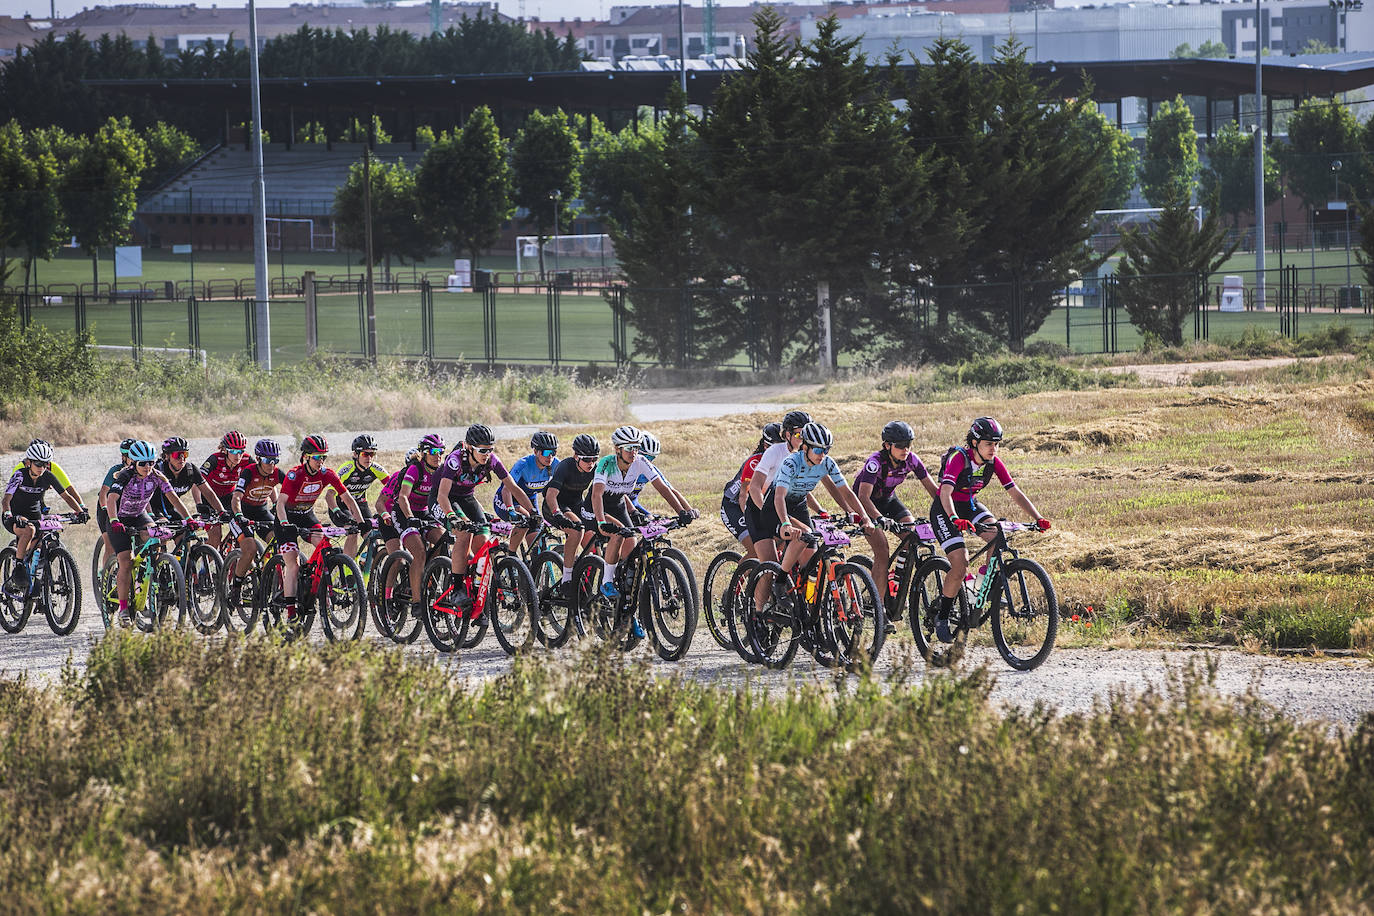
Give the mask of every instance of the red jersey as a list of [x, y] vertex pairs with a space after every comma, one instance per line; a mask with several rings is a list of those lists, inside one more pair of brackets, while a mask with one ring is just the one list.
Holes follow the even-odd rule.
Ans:
[[231, 467], [227, 462], [227, 456], [221, 452], [216, 452], [209, 455], [201, 466], [201, 471], [213, 491], [219, 496], [227, 496], [233, 492], [243, 469], [254, 463], [240, 456], [239, 462]]
[[331, 487], [340, 495], [345, 494], [346, 490], [336, 472], [328, 467], [322, 467], [319, 473], [312, 475], [306, 471], [304, 464], [296, 466], [286, 473], [281, 492], [287, 496], [287, 509], [302, 511], [311, 508], [327, 486]]
[[283, 483], [285, 478], [281, 470], [274, 465], [266, 475], [261, 471], [258, 463], [254, 461], [247, 464], [238, 477], [235, 487], [235, 491], [243, 494], [242, 502], [252, 505], [267, 505], [274, 497], [274, 489]]

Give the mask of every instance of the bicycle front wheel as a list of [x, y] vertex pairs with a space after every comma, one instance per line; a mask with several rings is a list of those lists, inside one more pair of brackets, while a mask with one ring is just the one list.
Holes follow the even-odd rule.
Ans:
[[422, 627], [422, 621], [411, 614], [411, 589], [410, 572], [412, 557], [407, 550], [389, 553], [380, 570], [380, 582], [374, 617], [380, 631], [397, 643], [405, 645], [415, 641]]
[[187, 558], [186, 579], [188, 614], [192, 626], [202, 635], [212, 635], [223, 625], [224, 603], [224, 562], [219, 552], [208, 544], [198, 543], [191, 548]]
[[754, 593], [750, 587], [760, 562], [752, 557], [740, 561], [731, 577], [723, 598], [721, 612], [730, 641], [730, 646], [746, 663], [763, 663], [752, 650], [745, 623], [754, 613]]
[[724, 606], [731, 579], [741, 559], [741, 554], [735, 551], [723, 551], [715, 556], [708, 565], [702, 588], [701, 610], [710, 634], [718, 645], [724, 649], [732, 649], [732, 644], [725, 621]]
[[821, 607], [822, 626], [835, 652], [835, 663], [851, 671], [870, 666], [876, 659], [884, 644], [886, 636], [886, 616], [877, 588], [869, 571], [860, 564], [845, 562], [836, 568], [834, 581], [828, 585]]
[[918, 649], [927, 663], [933, 667], [946, 667], [954, 663], [962, 655], [967, 636], [968, 607], [964, 589], [960, 587], [948, 626], [953, 640], [947, 643], [938, 638], [938, 625], [941, 606], [942, 584], [951, 567], [945, 557], [932, 557], [921, 564], [913, 576], [909, 596], [909, 620]]
[[174, 556], [166, 552], [161, 552], [153, 559], [148, 576], [146, 598], [143, 608], [134, 615], [135, 624], [145, 632], [154, 632], [167, 625], [169, 616], [178, 626], [185, 613], [186, 595], [184, 573]]
[[539, 615], [536, 621], [536, 636], [550, 648], [559, 648], [566, 644], [574, 632], [574, 604], [569, 587], [562, 587], [561, 582], [563, 568], [561, 554], [551, 551], [546, 551], [539, 554], [535, 561], [534, 575], [536, 594], [539, 604]]
[[463, 644], [469, 625], [469, 609], [465, 607], [449, 606], [440, 600], [452, 593], [453, 580], [450, 559], [439, 555], [431, 559], [426, 565], [423, 578], [423, 603], [421, 617], [426, 634], [432, 644], [440, 653], [449, 654], [458, 650]]
[[93, 592], [98, 604], [103, 600], [101, 582], [101, 573], [106, 562], [104, 536], [98, 533], [93, 549], [91, 564], [91, 577]]
[[536, 617], [538, 605], [533, 577], [523, 561], [512, 555], [497, 560], [486, 600], [486, 614], [492, 625], [492, 632], [503, 649], [510, 655], [529, 651], [534, 645], [537, 633]]
[[105, 563], [98, 577], [98, 606], [100, 610], [104, 627], [107, 631], [114, 626], [118, 610], [118, 558], [110, 558]]
[[683, 658], [690, 648], [697, 624], [697, 613], [691, 578], [676, 559], [663, 555], [650, 564], [641, 586], [638, 605], [641, 623], [652, 634], [657, 654], [666, 661], [677, 661]]
[[47, 619], [54, 634], [61, 636], [69, 635], [75, 628], [79, 620], [81, 604], [81, 587], [76, 562], [69, 552], [61, 547], [56, 547], [49, 552], [45, 559], [46, 567], [42, 592]]
[[[787, 578], [777, 562], [760, 563], [750, 580], [749, 590], [752, 597], [761, 584], [766, 587], [766, 596], [762, 607], [756, 607], [744, 622], [751, 650], [757, 659], [768, 668], [776, 670], [784, 669], [791, 664], [798, 650], [803, 628], [798, 622], [794, 603], [803, 599], [799, 593], [777, 594], [786, 590]], [[777, 588], [780, 582], [784, 588]]]
[[1037, 562], [1024, 558], [1017, 558], [1007, 563], [997, 577], [991, 598], [996, 604], [992, 619], [993, 638], [999, 652], [1008, 665], [1017, 670], [1032, 670], [1044, 662], [1052, 650], [1056, 639], [1059, 614], [1056, 592], [1048, 574]]
[[323, 559], [323, 571], [316, 594], [316, 606], [326, 638], [332, 641], [361, 639], [367, 617], [367, 602], [363, 577], [355, 562], [344, 553], [333, 553]]

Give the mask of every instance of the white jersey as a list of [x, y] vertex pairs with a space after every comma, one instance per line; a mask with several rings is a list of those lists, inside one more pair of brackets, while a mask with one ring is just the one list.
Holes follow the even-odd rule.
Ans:
[[791, 449], [786, 442], [772, 444], [764, 452], [754, 470], [754, 476], [749, 483], [752, 488], [753, 480], [761, 476], [764, 484], [762, 491], [766, 493], [783, 461], [791, 454]]
[[620, 472], [618, 462], [614, 453], [601, 458], [596, 465], [592, 484], [600, 483], [605, 485], [605, 494], [624, 497], [631, 494], [639, 483], [641, 476], [646, 482], [651, 482], [659, 477], [660, 473], [654, 464], [637, 455], [623, 474]]

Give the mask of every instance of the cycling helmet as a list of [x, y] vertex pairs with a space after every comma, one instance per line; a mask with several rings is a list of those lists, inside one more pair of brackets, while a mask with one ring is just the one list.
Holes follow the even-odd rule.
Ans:
[[814, 422], [809, 422], [801, 429], [801, 439], [806, 445], [828, 449], [833, 445], [833, 435], [824, 425]]
[[162, 453], [166, 454], [179, 451], [189, 451], [189, 444], [185, 438], [178, 436], [173, 436], [166, 438], [162, 444]]
[[908, 447], [914, 439], [914, 432], [911, 426], [904, 421], [894, 420], [884, 426], [882, 432], [882, 441], [901, 447]]
[[40, 439], [36, 439], [31, 442], [25, 453], [25, 459], [35, 461], [49, 463], [52, 461], [54, 452], [50, 444], [45, 441]]
[[782, 424], [783, 429], [788, 430], [796, 430], [801, 428], [812, 422], [812, 417], [808, 412], [800, 410], [794, 410], [788, 412], [783, 419]]
[[404, 463], [408, 464], [419, 458], [420, 452], [418, 448], [410, 448], [405, 455]]
[[544, 431], [538, 431], [531, 437], [530, 444], [531, 449], [536, 450], [555, 450], [559, 447], [557, 438], [554, 434]]
[[494, 445], [495, 439], [494, 434], [490, 427], [483, 424], [473, 424], [466, 431], [464, 438], [466, 444], [485, 447]]
[[583, 457], [594, 457], [599, 455], [600, 451], [599, 443], [595, 437], [587, 434], [580, 434], [572, 441], [572, 449], [574, 454]]
[[327, 454], [329, 451], [329, 445], [326, 437], [320, 434], [314, 434], [306, 437], [302, 440], [300, 447], [300, 451], [302, 455], [319, 454]]
[[259, 439], [254, 446], [254, 454], [259, 458], [280, 458], [280, 448], [275, 441], [268, 439]]
[[426, 435], [419, 441], [418, 448], [422, 451], [433, 448], [443, 449], [445, 446], [444, 438], [438, 434], [431, 433]]
[[970, 439], [977, 440], [1000, 442], [1003, 437], [1003, 430], [999, 423], [991, 417], [981, 417], [972, 422], [968, 435]]
[[648, 458], [655, 458], [661, 451], [662, 447], [658, 439], [648, 432], [643, 432], [640, 442], [640, 448], [641, 454]]
[[616, 429], [613, 433], [611, 439], [613, 446], [617, 448], [638, 447], [643, 436], [642, 432], [634, 426], [625, 425]]
[[[130, 447], [129, 456], [132, 461], [137, 462], [149, 462], [157, 460], [153, 445], [148, 441], [138, 440]], [[51, 454], [51, 449], [48, 453], [50, 460]]]
[[351, 450], [355, 452], [366, 450], [376, 450], [378, 447], [376, 441], [371, 435], [365, 434], [360, 434], [352, 441]]
[[777, 422], [771, 422], [762, 427], [762, 437], [765, 443], [772, 444], [782, 443], [783, 439], [782, 424]]
[[238, 430], [232, 430], [224, 434], [220, 442], [220, 447], [227, 449], [237, 449], [242, 450], [247, 448], [247, 443], [245, 437]]
[[138, 440], [131, 438], [125, 438], [120, 445], [120, 452], [122, 456], [127, 456], [131, 445]]

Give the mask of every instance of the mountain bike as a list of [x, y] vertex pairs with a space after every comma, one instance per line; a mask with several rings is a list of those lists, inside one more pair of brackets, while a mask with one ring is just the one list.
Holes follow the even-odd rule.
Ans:
[[[131, 579], [128, 610], [136, 627], [143, 632], [153, 632], [165, 626], [170, 613], [175, 612], [175, 625], [180, 626], [186, 616], [186, 590], [184, 573], [175, 556], [163, 549], [163, 543], [172, 539], [185, 527], [200, 524], [196, 519], [183, 522], [149, 526], [145, 536], [132, 552]], [[102, 619], [108, 631], [118, 616], [118, 559], [115, 555], [107, 560], [101, 574], [100, 603]]]
[[[617, 565], [617, 595], [608, 598], [602, 591], [606, 565], [602, 556], [588, 551], [576, 561], [572, 576], [576, 618], [598, 636], [624, 650], [632, 649], [646, 636], [651, 639], [658, 655], [665, 660], [674, 661], [681, 659], [689, 649], [695, 631], [697, 610], [693, 584], [679, 563], [665, 553], [660, 541], [669, 531], [690, 524], [691, 519], [652, 519], [647, 524], [632, 528], [622, 528], [616, 533], [640, 539], [630, 554]], [[637, 617], [643, 630], [643, 636], [634, 633], [633, 622]], [[607, 537], [599, 532], [593, 542]]]
[[743, 557], [739, 551], [725, 550], [718, 553], [709, 563], [703, 582], [700, 606], [701, 614], [713, 639], [723, 649], [734, 648], [729, 631], [730, 623], [726, 617], [733, 615], [735, 606], [729, 586]]
[[[423, 619], [411, 613], [412, 604], [410, 570], [413, 559], [409, 550], [403, 547], [387, 554], [381, 565], [378, 575], [374, 575], [376, 598], [373, 608], [373, 616], [379, 632], [402, 645], [413, 643], [423, 628]], [[425, 565], [437, 557], [449, 557], [455, 539], [444, 521], [425, 518], [419, 519], [421, 536], [425, 543]], [[428, 540], [428, 532], [435, 529], [443, 529], [443, 535], [433, 543]]]
[[[516, 526], [532, 527], [529, 521], [510, 523], [493, 519], [489, 524], [491, 534], [474, 553], [461, 580], [454, 581], [449, 557], [437, 556], [427, 562], [424, 572], [423, 591], [425, 598], [424, 627], [431, 642], [442, 654], [476, 646], [489, 627], [505, 653], [512, 655], [529, 650], [537, 638], [537, 603], [534, 580], [525, 563], [510, 550], [505, 540]], [[486, 526], [459, 519], [457, 527], [475, 533]], [[476, 639], [469, 637], [474, 627], [479, 631]]]
[[[47, 515], [35, 523], [38, 531], [25, 560], [29, 575], [29, 587], [21, 593], [12, 592], [7, 588], [0, 590], [0, 627], [7, 633], [16, 634], [22, 631], [35, 607], [42, 610], [53, 633], [60, 636], [69, 635], [80, 621], [81, 587], [75, 560], [60, 537], [64, 524], [83, 524], [88, 518], [74, 512], [61, 515]], [[12, 542], [0, 552], [0, 583], [8, 583], [18, 564], [16, 545]]]
[[[314, 531], [302, 531], [303, 536], [318, 533], [324, 537], [307, 559], [302, 558], [298, 565], [295, 595], [288, 599], [284, 594], [286, 551], [300, 549], [292, 542], [279, 543], [260, 574], [253, 607], [252, 619], [244, 632], [260, 621], [264, 632], [286, 621], [288, 636], [308, 635], [317, 615], [328, 641], [356, 640], [361, 637], [367, 617], [367, 603], [362, 575], [355, 561], [331, 540], [357, 531], [356, 525], [346, 527], [324, 526]], [[285, 612], [293, 601], [297, 609], [294, 617]]]
[[535, 536], [525, 540], [518, 553], [532, 575], [539, 608], [535, 634], [541, 644], [555, 648], [567, 640], [560, 641], [570, 624], [571, 604], [566, 601], [555, 603], [556, 592], [561, 579], [564, 543], [557, 529], [545, 522], [536, 532]]
[[183, 527], [174, 538], [173, 555], [181, 566], [186, 580], [187, 610], [190, 621], [197, 631], [205, 635], [213, 634], [224, 625], [224, 559], [218, 550], [209, 544], [205, 533], [207, 524], [217, 523], [218, 519], [207, 520], [202, 518], [199, 523]]
[[[224, 612], [223, 617], [226, 630], [246, 634], [256, 621], [255, 608], [259, 583], [268, 557], [275, 552], [276, 542], [275, 522], [257, 522], [245, 520], [242, 524], [243, 531], [255, 539], [256, 549], [247, 571], [236, 588], [232, 583], [243, 548], [234, 546], [224, 558]], [[226, 539], [226, 543], [233, 543], [233, 539]]]
[[975, 526], [978, 532], [996, 531], [995, 537], [967, 561], [971, 569], [979, 558], [986, 556], [986, 572], [974, 588], [961, 587], [949, 625], [954, 639], [945, 645], [935, 635], [942, 583], [951, 566], [944, 556], [927, 559], [917, 571], [910, 600], [911, 624], [918, 648], [931, 666], [945, 667], [954, 664], [963, 656], [969, 632], [980, 627], [990, 619], [994, 643], [1005, 662], [1016, 670], [1032, 670], [1042, 664], [1051, 652], [1056, 638], [1059, 613], [1056, 591], [1048, 574], [1037, 562], [1021, 556], [1010, 544], [1012, 536], [1025, 532], [1040, 532], [1035, 526], [1000, 520]]
[[[785, 575], [777, 561], [760, 562], [750, 577], [747, 596], [740, 596], [744, 626], [753, 656], [768, 668], [779, 669], [789, 666], [799, 648], [806, 648], [821, 665], [852, 670], [873, 663], [885, 643], [886, 616], [883, 602], [868, 570], [861, 564], [845, 560], [843, 550], [851, 544], [849, 535], [863, 531], [860, 526], [842, 526], [817, 518], [812, 532], [800, 534], [801, 541], [816, 551], [805, 564]], [[763, 607], [753, 607], [759, 581], [768, 584], [768, 596]]]

